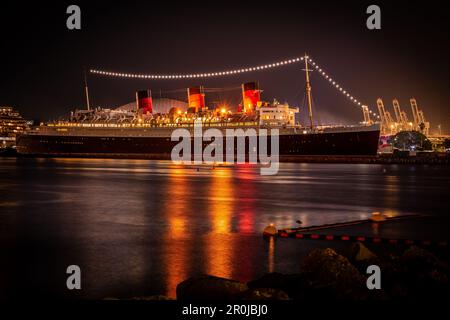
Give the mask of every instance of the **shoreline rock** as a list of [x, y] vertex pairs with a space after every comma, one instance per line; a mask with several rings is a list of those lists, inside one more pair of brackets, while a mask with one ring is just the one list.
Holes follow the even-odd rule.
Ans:
[[189, 278], [178, 284], [176, 290], [177, 300], [190, 301], [230, 301], [239, 299], [248, 288], [246, 284], [234, 280], [208, 275], [200, 275], [200, 276]]
[[[231, 279], [222, 278], [211, 275], [202, 275], [189, 278], [179, 283], [176, 289], [177, 300], [184, 301], [223, 302], [236, 301], [281, 300], [312, 301], [325, 299], [343, 301], [381, 301], [413, 299], [441, 299], [450, 295], [450, 268], [447, 260], [443, 261], [427, 250], [413, 246], [406, 249], [401, 252], [385, 252], [381, 255], [375, 253], [361, 243], [355, 243], [349, 248], [347, 258], [330, 248], [312, 250], [304, 259], [299, 266], [299, 274], [267, 273], [258, 278], [245, 283]], [[382, 290], [368, 290], [366, 284], [366, 268], [372, 264], [378, 264], [382, 270], [381, 281]], [[161, 294], [150, 296], [134, 297], [130, 300], [174, 300]]]

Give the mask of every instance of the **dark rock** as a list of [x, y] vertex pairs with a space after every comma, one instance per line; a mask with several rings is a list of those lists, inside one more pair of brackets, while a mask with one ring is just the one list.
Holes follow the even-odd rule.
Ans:
[[190, 278], [178, 284], [176, 290], [177, 300], [190, 301], [227, 301], [238, 300], [247, 289], [247, 285], [238, 281], [207, 275], [203, 275]]
[[309, 285], [301, 274], [292, 274], [286, 275], [279, 273], [273, 272], [275, 273], [269, 273], [265, 275], [258, 279], [248, 282], [247, 284], [250, 289], [269, 288], [281, 290], [287, 293], [290, 298], [297, 299], [303, 299], [305, 292], [305, 288]]
[[252, 289], [255, 288], [270, 288], [281, 289], [284, 287], [286, 280], [286, 275], [280, 274], [282, 273], [272, 272], [274, 273], [270, 273], [266, 274], [260, 278], [249, 282], [247, 283], [248, 287]]
[[352, 261], [359, 262], [365, 262], [376, 261], [377, 259], [377, 255], [370, 251], [365, 245], [360, 242], [354, 242], [350, 247], [350, 258]]
[[359, 272], [356, 267], [351, 264], [348, 259], [343, 256], [336, 253], [333, 249], [328, 248], [326, 249], [315, 249], [306, 257], [301, 266], [301, 272], [305, 277], [309, 283], [310, 287], [310, 295], [319, 296], [335, 299], [351, 299], [358, 300], [367, 298], [368, 291], [365, 283], [365, 279]]
[[162, 295], [152, 295], [150, 296], [139, 296], [128, 298], [130, 297], [125, 298], [109, 297], [104, 298], [103, 300], [129, 300], [148, 301], [160, 301], [171, 300], [175, 300], [175, 299]]
[[245, 300], [289, 300], [289, 296], [284, 292], [282, 290], [270, 288], [258, 288], [256, 289], [250, 289], [246, 291], [243, 295], [242, 299]]
[[[382, 288], [389, 292], [392, 290], [399, 293], [397, 296], [401, 296], [402, 288], [400, 288], [402, 283], [408, 282], [408, 279], [400, 262], [400, 257], [391, 254], [380, 257], [379, 261], [372, 261], [371, 264], [375, 264], [379, 266], [382, 274], [381, 277]], [[361, 271], [365, 273], [365, 270]]]
[[401, 258], [401, 262], [411, 271], [420, 271], [418, 272], [430, 271], [436, 267], [439, 263], [439, 260], [431, 253], [419, 247], [415, 246], [412, 246], [406, 250], [403, 254]]
[[376, 302], [384, 301], [388, 301], [390, 298], [389, 293], [388, 295], [387, 291], [382, 288], [381, 289], [371, 290], [369, 290], [366, 300], [371, 301], [378, 301]]
[[391, 299], [402, 300], [406, 300], [410, 294], [409, 289], [408, 287], [401, 283], [397, 282], [391, 285], [389, 289], [390, 297]]
[[149, 301], [164, 301], [175, 300], [175, 299], [162, 295], [152, 295], [150, 296], [145, 296], [133, 297], [129, 300]]
[[449, 282], [449, 274], [448, 265], [440, 262], [438, 258], [430, 252], [417, 246], [412, 246], [405, 251], [402, 256], [392, 263], [390, 268], [387, 268], [388, 263], [379, 266], [382, 270], [382, 282], [383, 286], [389, 293], [392, 298], [397, 299], [434, 299], [446, 295], [450, 291]]

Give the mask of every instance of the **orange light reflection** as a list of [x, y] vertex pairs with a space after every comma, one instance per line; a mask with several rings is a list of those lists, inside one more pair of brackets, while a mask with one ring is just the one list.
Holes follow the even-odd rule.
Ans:
[[206, 265], [206, 273], [217, 276], [231, 278], [232, 276], [233, 256], [234, 252], [233, 243], [233, 237], [225, 235], [231, 233], [231, 222], [232, 212], [234, 205], [234, 190], [232, 184], [232, 170], [225, 168], [219, 168], [212, 171], [212, 178], [210, 190], [211, 194], [208, 198], [209, 209], [208, 213], [212, 228], [211, 233], [208, 237], [205, 247]]
[[189, 241], [185, 238], [186, 226], [186, 221], [184, 215], [187, 208], [187, 204], [185, 200], [189, 198], [185, 193], [189, 191], [188, 182], [186, 176], [186, 168], [180, 167], [171, 168], [169, 176], [170, 180], [168, 184], [169, 188], [167, 193], [168, 197], [164, 203], [165, 207], [164, 210], [168, 223], [168, 228], [163, 238], [166, 253], [165, 270], [167, 277], [166, 287], [167, 295], [174, 298], [176, 297], [176, 285], [188, 277], [189, 255]]

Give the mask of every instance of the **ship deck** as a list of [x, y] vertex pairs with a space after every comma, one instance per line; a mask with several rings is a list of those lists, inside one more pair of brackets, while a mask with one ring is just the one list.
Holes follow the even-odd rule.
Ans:
[[[118, 136], [125, 137], [170, 137], [175, 129], [187, 129], [192, 135], [194, 132], [194, 125], [163, 126], [129, 125], [112, 125], [85, 123], [73, 123], [75, 124], [57, 125], [46, 125], [35, 127], [26, 134], [33, 135], [70, 136], [85, 136], [108, 137]], [[312, 129], [300, 126], [264, 126], [253, 123], [246, 124], [240, 123], [224, 123], [220, 125], [216, 124], [202, 124], [202, 129], [205, 130], [212, 128], [221, 130], [225, 136], [227, 130], [244, 130], [247, 135], [252, 135], [251, 130], [257, 130], [256, 134], [258, 134], [259, 130], [266, 129], [269, 135], [274, 130], [278, 130], [278, 135], [335, 133], [379, 131], [379, 125], [328, 126], [323, 126]]]

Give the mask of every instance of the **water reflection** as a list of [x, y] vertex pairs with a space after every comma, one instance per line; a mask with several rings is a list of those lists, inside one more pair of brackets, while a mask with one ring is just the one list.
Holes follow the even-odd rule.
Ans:
[[207, 208], [208, 212], [207, 215], [211, 223], [211, 230], [212, 236], [208, 237], [208, 241], [205, 244], [205, 258], [206, 264], [205, 269], [206, 273], [223, 277], [231, 277], [232, 273], [233, 257], [235, 253], [235, 248], [233, 248], [231, 239], [223, 239], [223, 237], [214, 234], [226, 234], [231, 232], [231, 218], [234, 208], [234, 195], [235, 191], [232, 182], [232, 171], [225, 168], [218, 168], [211, 171], [211, 179], [209, 187], [206, 188], [209, 195]]
[[270, 273], [274, 272], [275, 268], [274, 269], [275, 264], [275, 260], [274, 262], [275, 256], [275, 239], [274, 237], [270, 237], [269, 239], [268, 252], [268, 272]]
[[235, 171], [237, 182], [240, 187], [236, 195], [237, 203], [238, 207], [235, 214], [237, 215], [238, 223], [237, 228], [239, 233], [248, 234], [253, 233], [255, 229], [255, 216], [257, 208], [258, 197], [257, 188], [257, 183], [254, 178], [252, 179], [255, 175], [255, 168], [249, 167], [244, 167]]
[[[32, 282], [35, 288], [51, 287], [41, 272], [47, 270], [45, 275], [63, 274], [58, 267], [79, 263], [85, 273], [83, 297], [129, 296], [149, 293], [175, 295], [176, 284], [201, 272], [247, 281], [269, 271], [290, 273], [297, 271], [300, 257], [308, 252], [311, 242], [285, 241], [263, 241], [260, 231], [272, 221], [278, 227], [293, 227], [298, 219], [307, 225], [367, 218], [374, 210], [391, 215], [415, 213], [447, 215], [448, 207], [450, 172], [447, 168], [418, 167], [413, 172], [406, 166], [391, 166], [384, 175], [381, 166], [362, 165], [304, 164], [282, 164], [276, 177], [260, 177], [258, 169], [250, 166], [202, 167], [200, 171], [188, 166], [176, 166], [169, 162], [122, 160], [68, 159], [18, 159], [0, 161], [0, 251], [6, 252], [0, 268], [0, 276], [11, 278], [9, 288], [0, 277], [0, 291], [9, 292], [20, 282], [27, 288]], [[25, 259], [19, 264], [16, 256], [19, 252]], [[65, 295], [67, 290], [54, 286]], [[12, 277], [10, 270], [16, 270]], [[405, 237], [400, 233], [396, 237]]]
[[383, 212], [387, 216], [391, 217], [399, 215], [399, 212], [395, 208], [399, 206], [398, 200], [399, 202], [399, 177], [392, 175], [386, 175], [384, 178], [384, 201], [383, 205], [387, 207]]
[[163, 209], [168, 225], [167, 229], [163, 237], [163, 245], [166, 252], [163, 256], [164, 260], [163, 262], [164, 266], [163, 271], [165, 274], [165, 286], [167, 295], [171, 297], [176, 297], [176, 285], [188, 277], [188, 267], [190, 263], [189, 250], [190, 252], [190, 243], [187, 239], [186, 231], [187, 231], [186, 211], [190, 209], [188, 208], [189, 188], [187, 178], [187, 168], [180, 166], [172, 168], [169, 177], [168, 186], [166, 196], [163, 200], [164, 207]]

